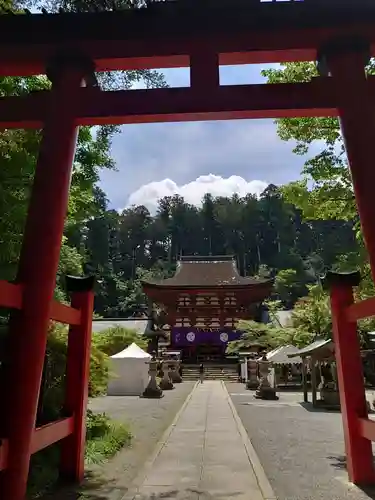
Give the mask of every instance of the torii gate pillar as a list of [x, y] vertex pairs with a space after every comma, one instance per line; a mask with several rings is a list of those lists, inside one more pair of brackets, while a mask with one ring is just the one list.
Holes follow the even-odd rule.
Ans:
[[[330, 75], [334, 81], [338, 103], [338, 111], [352, 178], [362, 229], [374, 280], [375, 276], [375, 169], [373, 153], [373, 146], [375, 142], [375, 115], [370, 94], [365, 68], [370, 59], [370, 45], [363, 39], [346, 38], [333, 41], [321, 50], [318, 68], [326, 76]], [[375, 479], [371, 441], [363, 437], [359, 430], [358, 418], [367, 418], [367, 411], [360, 348], [356, 324], [348, 319], [346, 311], [353, 303], [352, 286], [358, 285], [359, 281], [351, 282], [350, 276], [339, 281], [335, 278], [331, 284], [331, 300], [333, 327], [337, 368], [349, 480], [357, 484], [371, 484]]]
[[85, 80], [94, 70], [90, 61], [80, 58], [63, 58], [56, 58], [47, 72], [52, 82], [51, 105], [44, 126], [27, 219], [20, 259], [17, 281], [23, 288], [23, 305], [21, 311], [15, 311], [11, 319], [9, 329], [9, 357], [11, 361], [5, 369], [5, 398], [4, 403], [7, 410], [3, 429], [9, 442], [8, 462], [1, 489], [6, 499], [20, 500], [25, 494], [37, 408], [52, 303], [68, 201], [72, 167], [75, 152], [78, 128], [76, 124], [75, 112], [79, 91]]

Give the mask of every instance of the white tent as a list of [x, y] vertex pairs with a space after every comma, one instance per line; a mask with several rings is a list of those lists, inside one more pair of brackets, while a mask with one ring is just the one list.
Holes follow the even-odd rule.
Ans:
[[290, 345], [284, 345], [273, 350], [267, 353], [267, 360], [273, 363], [273, 365], [295, 365], [302, 364], [302, 359], [298, 356], [294, 356], [291, 358], [288, 356], [298, 353], [298, 348], [294, 346]]
[[134, 343], [127, 348], [111, 357], [111, 364], [110, 368], [112, 377], [109, 383], [107, 393], [112, 396], [141, 395], [145, 389], [148, 383], [148, 371], [149, 367], [148, 362], [152, 357], [137, 345]]
[[302, 359], [298, 356], [294, 357], [291, 360], [288, 356], [294, 354], [298, 352], [298, 348], [294, 346], [290, 345], [285, 345], [274, 349], [266, 354], [267, 360], [272, 363], [272, 369], [270, 374], [269, 379], [271, 386], [276, 387], [277, 379], [276, 380], [275, 365], [298, 365], [302, 363]]

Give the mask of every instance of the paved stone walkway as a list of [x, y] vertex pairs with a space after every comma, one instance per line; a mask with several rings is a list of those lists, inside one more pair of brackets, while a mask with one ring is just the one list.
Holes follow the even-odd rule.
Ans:
[[127, 497], [136, 500], [166, 499], [181, 500], [209, 500], [213, 499], [254, 500], [263, 500], [264, 498], [258, 486], [258, 482], [248, 456], [247, 442], [240, 430], [240, 425], [234, 414], [224, 385], [218, 381], [208, 381], [198, 385], [180, 414], [171, 431], [152, 464], [146, 466], [138, 491]]
[[[262, 401], [254, 398], [254, 392], [244, 389], [244, 384], [229, 383], [226, 385], [238, 413], [260, 460], [278, 500], [366, 500], [375, 499], [375, 489], [364, 491], [349, 483], [347, 475], [341, 413], [314, 409], [309, 405], [302, 405], [303, 393], [278, 392], [279, 401]], [[371, 393], [367, 393], [367, 400], [372, 401]]]

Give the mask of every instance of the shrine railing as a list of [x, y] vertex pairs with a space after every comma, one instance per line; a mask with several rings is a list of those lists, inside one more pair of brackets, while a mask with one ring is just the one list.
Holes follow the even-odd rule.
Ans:
[[368, 404], [366, 400], [362, 362], [357, 325], [359, 320], [375, 316], [375, 297], [354, 303], [353, 288], [360, 284], [360, 273], [343, 274], [327, 273], [326, 282], [330, 288], [333, 334], [335, 346], [336, 359], [345, 442], [349, 480], [357, 484], [372, 484], [375, 479], [375, 474], [371, 441], [375, 441], [375, 421], [368, 418]]
[[[79, 278], [67, 277], [68, 287], [72, 293], [70, 306], [56, 301], [52, 301], [50, 319], [69, 325], [67, 362], [66, 367], [66, 388], [64, 413], [68, 416], [42, 426], [35, 428], [30, 445], [31, 455], [53, 444], [61, 441], [60, 472], [65, 476], [78, 478], [83, 476], [84, 458], [85, 416], [87, 401], [87, 393], [93, 305], [92, 278]], [[23, 290], [23, 285], [0, 281], [0, 307], [9, 309], [22, 310]], [[6, 471], [9, 453], [11, 444], [6, 437], [1, 438], [2, 429], [0, 429], [0, 471]]]

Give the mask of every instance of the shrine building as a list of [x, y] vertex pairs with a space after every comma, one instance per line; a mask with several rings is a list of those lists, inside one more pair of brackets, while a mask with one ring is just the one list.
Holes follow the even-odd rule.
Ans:
[[181, 351], [182, 359], [196, 362], [210, 359], [211, 361], [223, 359], [228, 342], [239, 339], [242, 332], [235, 328], [240, 319], [249, 319], [261, 321], [262, 303], [271, 293], [273, 283], [271, 279], [263, 279], [251, 277], [244, 277], [239, 274], [234, 256], [184, 256], [178, 261], [176, 273], [173, 277], [158, 281], [146, 281], [142, 283], [144, 291], [151, 301], [161, 307], [165, 314], [165, 326], [170, 332], [170, 342], [169, 349]]

